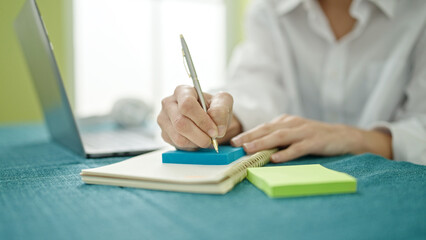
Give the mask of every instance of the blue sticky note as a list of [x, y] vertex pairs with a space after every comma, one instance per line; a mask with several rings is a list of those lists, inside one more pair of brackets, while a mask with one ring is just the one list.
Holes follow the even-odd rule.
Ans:
[[197, 151], [187, 151], [179, 150], [169, 151], [162, 154], [162, 163], [185, 164], [213, 165], [225, 165], [230, 163], [238, 159], [246, 154], [243, 149], [244, 148], [239, 147], [237, 148], [229, 146], [219, 146], [219, 154], [213, 149], [200, 149]]

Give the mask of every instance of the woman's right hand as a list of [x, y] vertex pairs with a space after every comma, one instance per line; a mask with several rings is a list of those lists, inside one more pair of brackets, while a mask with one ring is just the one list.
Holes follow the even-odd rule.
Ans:
[[157, 122], [162, 130], [162, 138], [168, 143], [179, 149], [186, 150], [194, 150], [200, 148], [208, 148], [211, 144], [211, 138], [217, 138], [219, 143], [228, 141], [241, 132], [241, 125], [237, 119], [232, 115], [233, 100], [232, 96], [228, 93], [223, 92], [213, 95], [204, 92], [204, 96], [207, 107], [207, 112], [204, 111], [198, 100], [198, 96], [194, 88], [190, 86], [181, 85], [176, 88], [173, 95], [167, 97], [162, 100], [162, 108], [160, 113], [157, 118]]

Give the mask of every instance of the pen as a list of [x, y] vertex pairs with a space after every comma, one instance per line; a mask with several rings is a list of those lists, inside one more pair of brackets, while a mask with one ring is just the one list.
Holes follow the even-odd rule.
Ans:
[[[192, 60], [188, 47], [184, 38], [182, 34], [180, 36], [182, 48], [182, 53], [184, 58], [185, 58], [189, 71], [189, 77], [191, 77], [193, 81], [194, 89], [195, 87], [200, 102], [205, 112], [207, 112], [206, 104], [205, 101], [203, 93], [201, 89], [195, 69]], [[216, 138], [212, 138], [212, 144], [216, 152], [218, 153], [218, 144]]]

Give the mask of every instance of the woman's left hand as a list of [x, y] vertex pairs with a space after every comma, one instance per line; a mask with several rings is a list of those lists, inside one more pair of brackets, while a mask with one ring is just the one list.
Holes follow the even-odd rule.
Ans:
[[243, 146], [245, 151], [250, 154], [263, 150], [278, 147], [286, 147], [271, 156], [271, 162], [286, 162], [308, 154], [312, 154], [326, 156], [337, 155], [350, 153], [355, 154], [366, 152], [372, 152], [388, 158], [392, 158], [391, 138], [390, 134], [385, 133], [373, 130], [367, 131], [344, 125], [338, 124], [330, 124], [311, 120], [289, 115], [283, 115], [270, 122], [261, 125], [253, 129], [243, 133], [235, 137], [231, 140], [231, 144], [236, 147]]

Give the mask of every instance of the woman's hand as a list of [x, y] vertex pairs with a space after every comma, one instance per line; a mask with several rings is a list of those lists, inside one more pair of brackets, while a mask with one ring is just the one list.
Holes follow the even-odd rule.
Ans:
[[233, 99], [230, 94], [223, 92], [213, 95], [204, 93], [204, 97], [207, 105], [207, 114], [203, 109], [198, 100], [197, 94], [194, 88], [190, 86], [178, 86], [175, 90], [173, 95], [167, 97], [162, 100], [162, 108], [160, 113], [157, 118], [157, 121], [162, 130], [162, 137], [165, 141], [179, 149], [190, 150], [194, 150], [200, 147], [205, 149], [211, 145], [211, 138], [217, 138], [219, 143], [226, 141], [241, 132], [241, 126], [238, 120], [232, 114]]
[[389, 134], [377, 131], [366, 131], [344, 125], [332, 124], [325, 123], [288, 115], [283, 115], [266, 124], [263, 124], [249, 131], [243, 133], [233, 138], [231, 142], [233, 146], [243, 146], [246, 152], [250, 154], [262, 150], [278, 147], [283, 147], [285, 148], [271, 156], [271, 162], [282, 162], [289, 161], [308, 154], [327, 156], [345, 154], [349, 153], [354, 154], [358, 154], [366, 152], [370, 152], [378, 154], [388, 158], [392, 158], [391, 137]]

